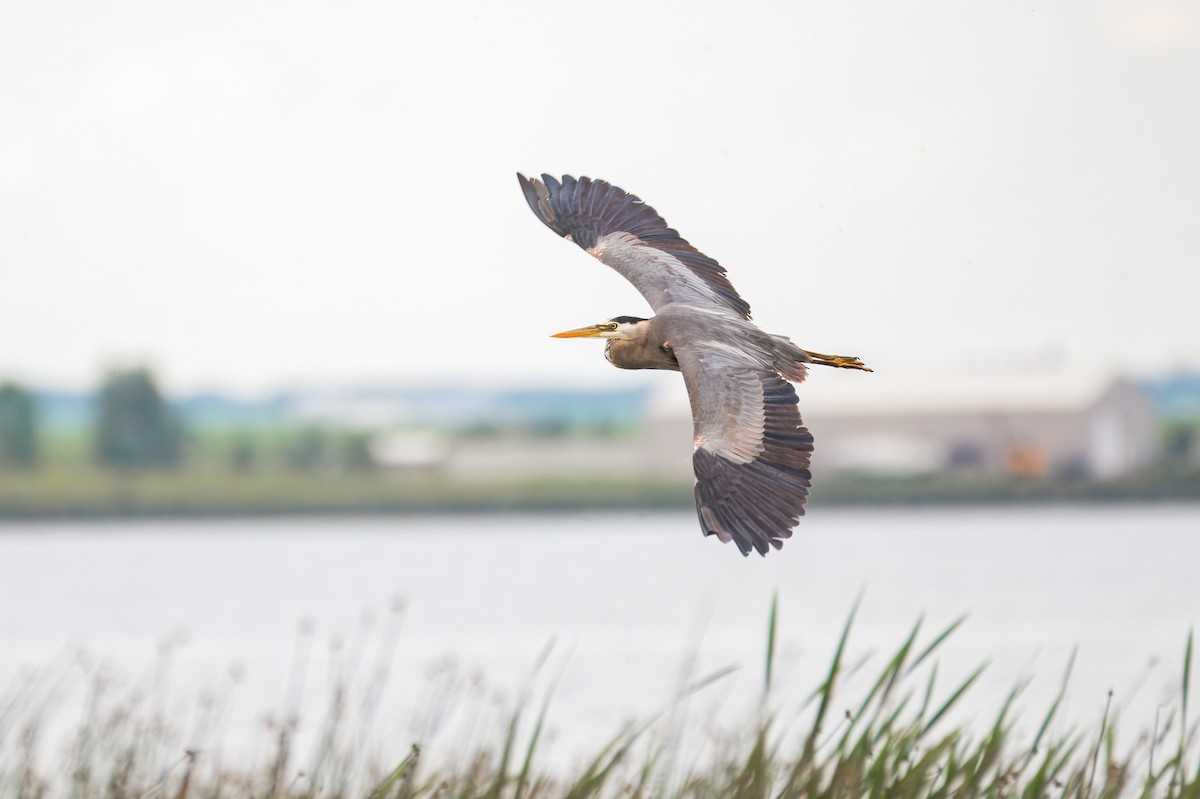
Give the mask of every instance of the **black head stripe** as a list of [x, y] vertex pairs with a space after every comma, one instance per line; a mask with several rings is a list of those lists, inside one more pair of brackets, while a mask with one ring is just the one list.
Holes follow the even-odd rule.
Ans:
[[635, 324], [646, 320], [642, 318], [630, 316], [619, 316], [611, 319], [610, 321], [620, 324]]

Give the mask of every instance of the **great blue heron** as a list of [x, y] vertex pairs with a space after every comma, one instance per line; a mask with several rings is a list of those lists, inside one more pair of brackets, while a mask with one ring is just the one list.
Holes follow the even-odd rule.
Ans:
[[694, 425], [693, 460], [697, 512], [704, 534], [735, 542], [743, 555], [781, 547], [804, 511], [811, 479], [809, 467], [814, 438], [802, 424], [792, 383], [804, 381], [807, 363], [870, 371], [857, 357], [825, 355], [802, 349], [785, 337], [765, 333], [750, 320], [750, 308], [732, 286], [723, 267], [688, 243], [642, 200], [604, 181], [570, 177], [533, 179], [517, 174], [530, 208], [551, 229], [605, 263], [633, 283], [657, 315], [650, 319], [620, 315], [601, 323], [556, 334], [560, 338], [590, 337], [606, 339], [605, 356], [617, 368], [680, 370], [689, 395]]

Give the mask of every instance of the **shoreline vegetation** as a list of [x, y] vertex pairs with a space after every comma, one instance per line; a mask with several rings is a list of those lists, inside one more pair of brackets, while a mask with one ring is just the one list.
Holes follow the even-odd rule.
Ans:
[[[999, 703], [998, 713], [973, 705], [972, 689], [985, 667], [950, 685], [938, 680], [941, 647], [963, 621], [929, 632], [918, 621], [892, 655], [859, 660], [848, 646], [855, 614], [852, 609], [825, 674], [798, 709], [780, 696], [776, 668], [778, 606], [773, 602], [767, 619], [766, 652], [757, 701], [731, 729], [718, 728], [696, 704], [737, 669], [730, 667], [682, 678], [674, 699], [658, 712], [629, 724], [569, 766], [553, 765], [548, 755], [554, 725], [547, 719], [558, 677], [546, 678], [553, 647], [549, 644], [514, 700], [499, 705], [482, 697], [478, 682], [444, 675], [425, 692], [428, 706], [414, 711], [413, 737], [382, 733], [377, 712], [388, 679], [400, 624], [385, 623], [375, 637], [375, 667], [353, 660], [339, 664], [323, 716], [300, 711], [297, 677], [309, 666], [302, 658], [293, 665], [285, 705], [252, 747], [229, 745], [227, 692], [200, 698], [194, 711], [166, 713], [157, 683], [168, 678], [163, 665], [150, 669], [155, 685], [121, 685], [95, 667], [67, 668], [85, 683], [79, 717], [56, 748], [46, 741], [62, 680], [38, 674], [0, 696], [0, 795], [41, 799], [76, 797], [204, 799], [219, 797], [414, 799], [518, 799], [614, 797], [701, 799], [804, 799], [1020, 797], [1024, 799], [1197, 799], [1200, 795], [1200, 756], [1191, 687], [1194, 636], [1188, 633], [1177, 692], [1161, 706], [1153, 728], [1130, 737], [1111, 698], [1094, 722], [1073, 729], [1063, 719], [1073, 659], [1051, 704], [1031, 718], [1023, 717], [1021, 683]], [[961, 717], [986, 720], [961, 724]]]
[[[691, 480], [604, 475], [536, 476], [454, 479], [439, 475], [371, 470], [316, 472], [263, 471], [243, 473], [196, 468], [124, 471], [83, 466], [0, 472], [0, 520], [298, 515], [303, 514], [404, 514], [597, 510], [680, 510], [693, 507]], [[815, 479], [809, 506], [950, 505], [1023, 503], [1200, 502], [1200, 471], [1157, 470], [1112, 481], [1097, 481], [991, 476], [937, 475], [896, 477], [834, 476]]]
[[[425, 423], [394, 427], [349, 426], [319, 416], [289, 419], [282, 408], [320, 410], [330, 397], [284, 397], [251, 409], [219, 396], [197, 397], [172, 406], [148, 369], [115, 370], [105, 377], [95, 396], [39, 396], [14, 384], [0, 384], [0, 520], [33, 519], [443, 513], [682, 509], [693, 507], [693, 482], [685, 452], [659, 463], [650, 446], [665, 446], [638, 419], [645, 390], [595, 396], [518, 392], [489, 398], [490, 416], [471, 417], [482, 399], [477, 393], [434, 391], [405, 396], [430, 418]], [[816, 452], [810, 506], [890, 505], [1200, 501], [1200, 463], [1194, 446], [1200, 435], [1194, 421], [1161, 421], [1161, 451], [1151, 464], [1106, 480], [1092, 479], [1084, 461], [1054, 465], [1035, 451], [1015, 445], [1004, 465], [964, 450], [965, 463], [917, 473], [931, 465], [872, 467], [872, 471], [830, 471]], [[690, 427], [682, 422], [677, 445], [683, 447]]]

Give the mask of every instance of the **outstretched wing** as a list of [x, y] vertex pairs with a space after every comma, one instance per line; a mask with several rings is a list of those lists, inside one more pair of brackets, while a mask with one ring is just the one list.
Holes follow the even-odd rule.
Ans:
[[561, 182], [548, 175], [542, 175], [541, 181], [517, 174], [530, 208], [552, 230], [575, 243], [621, 274], [635, 286], [656, 312], [665, 305], [676, 302], [697, 306], [716, 306], [733, 311], [743, 319], [750, 318], [750, 306], [736, 292], [721, 265], [689, 244], [650, 207], [637, 197], [604, 181], [564, 176]]
[[693, 465], [696, 478], [695, 495], [698, 515], [705, 535], [717, 535], [723, 542], [734, 541], [744, 555], [753, 549], [765, 555], [771, 547], [780, 548], [804, 512], [811, 476], [809, 468], [814, 439], [802, 423], [793, 386], [769, 365], [768, 355], [749, 343], [725, 336], [709, 338], [699, 335], [672, 338], [672, 350], [678, 359], [691, 403], [694, 425]]

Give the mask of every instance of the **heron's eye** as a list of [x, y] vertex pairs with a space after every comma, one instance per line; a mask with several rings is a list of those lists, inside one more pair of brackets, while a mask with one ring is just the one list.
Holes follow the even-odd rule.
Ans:
[[617, 329], [618, 325], [615, 323], [605, 323], [597, 326], [603, 330], [613, 331]]

